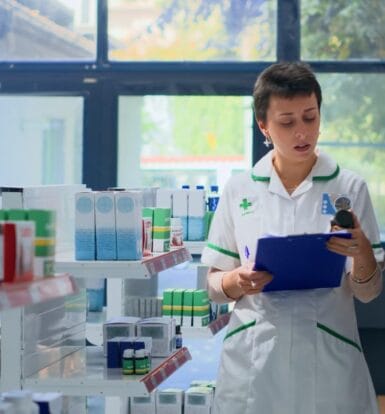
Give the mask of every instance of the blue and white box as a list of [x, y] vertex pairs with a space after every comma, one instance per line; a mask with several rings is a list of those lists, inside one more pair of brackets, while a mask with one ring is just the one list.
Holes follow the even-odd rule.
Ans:
[[95, 202], [94, 193], [89, 191], [90, 192], [80, 192], [75, 194], [75, 260], [95, 260], [96, 245], [95, 236]]
[[205, 238], [205, 224], [206, 202], [206, 195], [205, 190], [201, 189], [195, 190], [188, 190], [188, 241], [203, 241]]
[[110, 191], [101, 191], [95, 193], [95, 211], [96, 233], [96, 256], [97, 260], [117, 260], [116, 235], [115, 212], [115, 200], [114, 193]]
[[143, 227], [142, 220], [142, 199], [143, 195], [141, 191], [130, 190], [128, 191], [115, 192], [115, 206], [116, 228], [117, 252], [117, 260], [141, 260], [143, 255], [142, 244]]
[[32, 397], [34, 402], [39, 405], [40, 414], [61, 414], [63, 409], [63, 401], [62, 394], [57, 392], [47, 392], [45, 393], [33, 393]]

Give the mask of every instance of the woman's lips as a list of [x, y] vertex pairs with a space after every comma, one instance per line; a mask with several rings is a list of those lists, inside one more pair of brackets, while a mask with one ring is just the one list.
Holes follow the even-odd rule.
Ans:
[[298, 145], [294, 147], [295, 150], [300, 152], [304, 152], [307, 151], [310, 147], [310, 145], [308, 144], [304, 144], [302, 145]]

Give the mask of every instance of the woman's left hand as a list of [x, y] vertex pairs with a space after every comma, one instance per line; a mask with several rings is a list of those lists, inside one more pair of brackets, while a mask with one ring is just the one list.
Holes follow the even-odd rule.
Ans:
[[[352, 229], [348, 229], [352, 236], [350, 239], [339, 237], [331, 237], [327, 243], [327, 247], [329, 250], [342, 255], [355, 258], [360, 257], [364, 257], [372, 253], [372, 250], [370, 242], [363, 231], [357, 218], [355, 214], [351, 210], [352, 216], [353, 214], [354, 228]], [[332, 230], [345, 230], [335, 225]]]

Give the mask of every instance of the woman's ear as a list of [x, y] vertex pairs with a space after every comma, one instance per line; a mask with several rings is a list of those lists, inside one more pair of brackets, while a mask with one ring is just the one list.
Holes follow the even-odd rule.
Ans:
[[265, 137], [269, 137], [269, 134], [265, 124], [262, 120], [257, 120], [257, 122], [258, 126], [262, 133]]

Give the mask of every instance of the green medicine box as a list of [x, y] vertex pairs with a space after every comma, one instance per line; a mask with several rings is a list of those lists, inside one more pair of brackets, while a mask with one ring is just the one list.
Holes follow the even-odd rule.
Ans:
[[210, 310], [209, 299], [207, 290], [202, 289], [194, 290], [193, 297], [193, 327], [200, 327], [207, 326], [210, 321]]
[[172, 309], [173, 311], [172, 305], [173, 307], [173, 293], [174, 289], [170, 288], [169, 289], [165, 289], [163, 292], [162, 311], [162, 315], [167, 317], [171, 317], [173, 316]]

